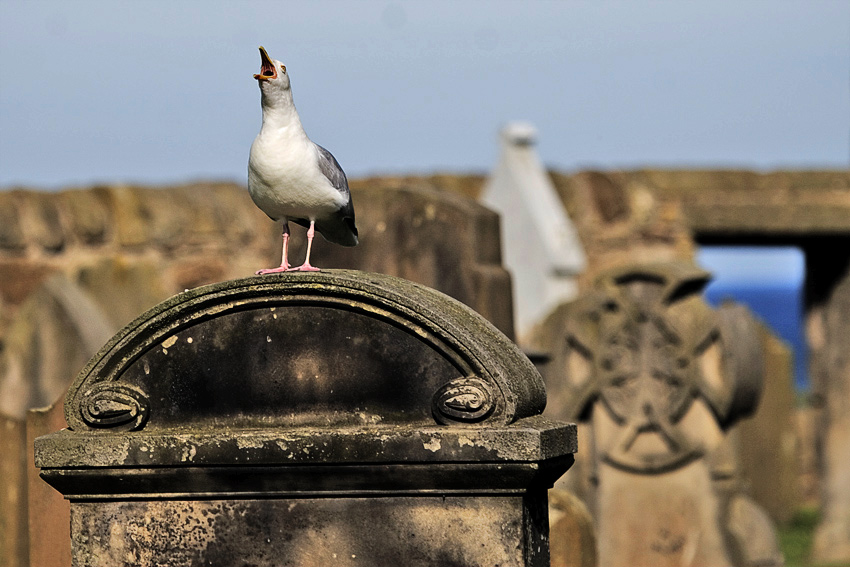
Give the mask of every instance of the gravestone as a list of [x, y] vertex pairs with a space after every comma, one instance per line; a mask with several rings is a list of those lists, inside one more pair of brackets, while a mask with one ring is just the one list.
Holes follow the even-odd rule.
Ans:
[[63, 413], [62, 403], [63, 395], [56, 404], [48, 407], [29, 410], [26, 421], [27, 461], [27, 506], [23, 508], [28, 512], [28, 537], [23, 540], [29, 544], [29, 567], [68, 567], [71, 563], [71, 545], [69, 537], [70, 517], [70, 508], [68, 500], [40, 479], [39, 470], [34, 464], [34, 444], [36, 438], [67, 427]]
[[765, 366], [763, 390], [756, 412], [751, 419], [742, 420], [736, 427], [737, 455], [741, 476], [747, 487], [747, 492], [770, 516], [777, 525], [788, 525], [800, 505], [799, 474], [797, 459], [803, 449], [796, 438], [795, 422], [795, 397], [792, 353], [789, 346], [765, 327], [760, 325], [759, 329], [762, 339]]
[[231, 281], [183, 292], [147, 312], [117, 334], [96, 354], [70, 387], [63, 407], [69, 428], [35, 440], [35, 460], [43, 478], [71, 501], [71, 533], [74, 567], [242, 565], [461, 565], [544, 566], [549, 564], [547, 489], [572, 465], [576, 427], [540, 417], [546, 398], [541, 377], [517, 347], [474, 311], [434, 290], [389, 276], [336, 270], [316, 273], [290, 273]]
[[597, 567], [597, 548], [592, 516], [585, 505], [576, 495], [564, 490], [552, 489], [549, 493], [550, 543], [550, 567]]
[[[69, 381], [112, 333], [104, 315], [84, 291], [62, 274], [55, 274], [44, 279], [37, 288], [17, 309], [0, 342], [0, 462], [0, 540], [8, 539], [6, 543], [0, 542], [0, 566], [5, 567], [56, 567], [56, 563], [45, 561], [39, 550], [48, 548], [43, 537], [35, 539], [34, 535], [44, 535], [45, 523], [32, 523], [33, 508], [29, 507], [35, 493], [29, 486], [29, 478], [37, 473], [28, 455], [30, 426], [25, 418], [28, 408], [48, 405], [63, 395]], [[61, 517], [66, 505], [60, 497], [57, 508], [50, 510], [50, 518]]]
[[812, 554], [814, 564], [843, 565], [850, 564], [850, 464], [850, 315], [850, 238], [840, 242], [807, 247], [807, 327], [810, 350], [810, 373], [817, 414], [816, 426], [818, 465], [820, 475], [821, 519], [815, 533]]
[[587, 444], [582, 446], [584, 482], [576, 483], [596, 520], [600, 566], [781, 565], [773, 530], [767, 517], [740, 491], [733, 451], [725, 433], [738, 419], [750, 415], [758, 402], [762, 381], [761, 340], [755, 321], [736, 306], [713, 311], [699, 295], [710, 275], [682, 261], [628, 266], [602, 273], [594, 289], [565, 310], [559, 334], [549, 344], [552, 360], [547, 367], [549, 389], [565, 415], [583, 422]]
[[0, 478], [0, 564], [4, 567], [25, 567], [28, 562], [27, 554], [26, 495], [26, 464], [24, 460], [25, 454], [26, 434], [23, 422], [0, 414]]

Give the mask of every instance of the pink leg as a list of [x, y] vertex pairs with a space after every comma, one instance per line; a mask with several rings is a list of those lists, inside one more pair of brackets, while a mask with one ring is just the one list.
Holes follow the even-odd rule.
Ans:
[[290, 233], [289, 232], [288, 221], [283, 221], [283, 232], [282, 237], [283, 241], [282, 250], [282, 260], [281, 264], [278, 268], [266, 269], [257, 270], [256, 274], [261, 275], [286, 271], [290, 269], [290, 265], [288, 262], [288, 245]]
[[307, 250], [304, 264], [295, 268], [290, 268], [290, 271], [320, 271], [320, 269], [311, 265], [310, 262], [310, 258], [312, 243], [315, 232], [314, 228], [315, 222], [311, 220], [310, 226], [307, 232]]

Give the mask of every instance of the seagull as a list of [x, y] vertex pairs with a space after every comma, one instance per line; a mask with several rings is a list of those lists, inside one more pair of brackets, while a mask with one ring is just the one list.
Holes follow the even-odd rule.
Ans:
[[[254, 75], [261, 91], [262, 127], [251, 147], [248, 166], [248, 189], [253, 202], [274, 221], [282, 221], [283, 238], [281, 266], [275, 268], [258, 270], [257, 275], [289, 271], [320, 271], [309, 263], [314, 234], [317, 230], [328, 241], [345, 246], [354, 246], [359, 243], [352, 200], [345, 173], [333, 155], [327, 150], [311, 141], [304, 130], [294, 104], [289, 77], [285, 65], [269, 57], [265, 49], [260, 45], [261, 66], [260, 73]], [[307, 248], [305, 261], [302, 266], [292, 267], [288, 261], [289, 221], [307, 227]]]

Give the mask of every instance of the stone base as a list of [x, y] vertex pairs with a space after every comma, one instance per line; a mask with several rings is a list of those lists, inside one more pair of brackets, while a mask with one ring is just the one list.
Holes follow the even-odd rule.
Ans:
[[[367, 565], [372, 566], [503, 566], [548, 565], [548, 555], [537, 550], [549, 548], [541, 542], [524, 541], [527, 533], [545, 533], [546, 510], [523, 509], [530, 501], [545, 502], [539, 498], [530, 499], [519, 496], [444, 497], [401, 496], [384, 498], [288, 499], [175, 501], [79, 502], [72, 504], [72, 532], [74, 536], [74, 567], [156, 566], [183, 567], [233, 566], [237, 565], [318, 567]], [[534, 530], [525, 531], [524, 523], [538, 523]], [[536, 556], [536, 560], [526, 562], [525, 555]]]

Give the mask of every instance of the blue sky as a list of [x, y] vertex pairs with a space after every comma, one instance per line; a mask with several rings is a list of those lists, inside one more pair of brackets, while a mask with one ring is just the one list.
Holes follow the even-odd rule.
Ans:
[[104, 182], [170, 183], [212, 178], [244, 182], [248, 149], [260, 123], [259, 92], [252, 76], [259, 68], [258, 44], [288, 65], [297, 106], [309, 135], [334, 153], [350, 176], [389, 172], [488, 171], [497, 159], [496, 134], [500, 125], [515, 118], [531, 121], [539, 129], [539, 151], [546, 164], [560, 169], [644, 167], [847, 168], [850, 161], [850, 1], [511, 2], [502, 0], [455, 2], [318, 1], [308, 2], [0, 0], [0, 188], [16, 184], [48, 188]]

